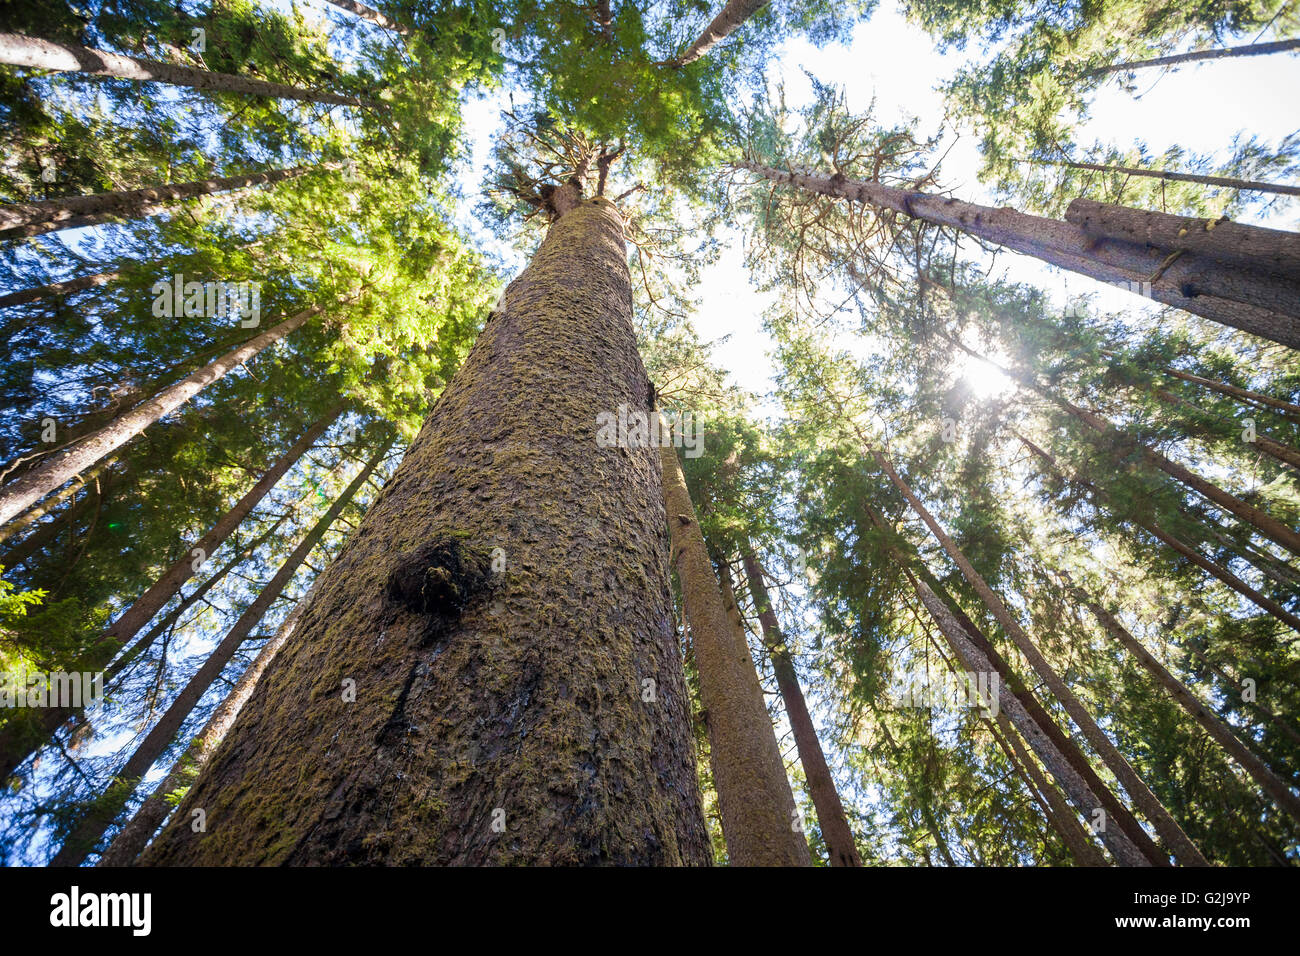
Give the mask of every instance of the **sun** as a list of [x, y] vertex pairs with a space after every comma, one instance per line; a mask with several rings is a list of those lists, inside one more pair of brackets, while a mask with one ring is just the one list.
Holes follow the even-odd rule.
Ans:
[[1014, 389], [1015, 383], [992, 362], [961, 352], [957, 360], [957, 381], [966, 385], [977, 400], [986, 401], [1007, 395]]

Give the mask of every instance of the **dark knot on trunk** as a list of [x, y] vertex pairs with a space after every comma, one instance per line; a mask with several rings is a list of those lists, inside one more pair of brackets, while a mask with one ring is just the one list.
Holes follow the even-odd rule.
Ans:
[[491, 554], [475, 547], [456, 535], [445, 535], [434, 539], [402, 558], [389, 574], [387, 582], [387, 595], [390, 601], [412, 611], [429, 616], [428, 627], [420, 643], [426, 645], [446, 634], [467, 607], [492, 588], [494, 576]]

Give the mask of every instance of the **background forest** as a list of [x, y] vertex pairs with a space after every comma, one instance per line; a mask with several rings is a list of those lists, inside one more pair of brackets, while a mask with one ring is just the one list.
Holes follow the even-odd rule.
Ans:
[[[388, 0], [374, 8], [349, 0], [3, 0], [0, 16], [0, 704], [0, 850], [7, 865], [177, 863], [174, 835], [231, 775], [249, 735], [275, 740], [277, 690], [347, 603], [321, 574], [352, 547], [371, 505], [401, 496], [398, 468], [419, 470], [450, 420], [468, 444], [480, 441], [458, 391], [484, 375], [470, 351], [509, 350], [511, 321], [579, 200], [614, 210], [626, 239], [635, 347], [608, 353], [649, 375], [649, 416], [675, 426], [654, 487], [655, 545], [672, 566], [673, 668], [685, 678], [679, 715], [703, 842], [692, 851], [691, 825], [631, 862], [851, 865], [1294, 865], [1300, 857], [1300, 194], [1300, 8], [1287, 0], [1208, 2], [977, 0]], [[622, 858], [616, 850], [411, 850], [423, 829], [468, 830], [446, 794], [477, 786], [475, 755], [440, 763], [426, 800], [387, 783], [347, 808], [346, 859], [317, 852], [292, 825], [226, 862], [584, 862]], [[558, 342], [522, 376], [534, 432], [563, 431], [580, 362]], [[102, 672], [103, 698], [82, 706], [16, 706], [33, 673]], [[559, 612], [502, 601], [518, 645], [503, 651], [499, 674], [530, 672], [529, 636]], [[623, 554], [573, 552], [573, 574], [620, 581], [619, 606], [642, 601]], [[496, 559], [444, 542], [457, 615]], [[578, 539], [629, 521], [567, 500], [559, 521]], [[426, 671], [402, 669], [385, 693], [395, 715]], [[453, 647], [458, 666], [494, 670], [497, 650]], [[345, 697], [350, 673], [324, 650], [315, 665]], [[384, 773], [418, 777], [419, 757], [399, 748]], [[586, 291], [603, 265], [578, 258], [569, 284]], [[318, 783], [308, 748], [284, 778]], [[526, 486], [526, 467], [500, 452], [497, 469]], [[516, 713], [485, 709], [472, 719], [513, 724]], [[393, 749], [389, 719], [373, 745]]]

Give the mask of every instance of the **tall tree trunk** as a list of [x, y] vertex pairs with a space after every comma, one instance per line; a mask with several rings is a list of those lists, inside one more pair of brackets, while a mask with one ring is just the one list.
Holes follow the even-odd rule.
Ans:
[[1288, 39], [1247, 45], [1175, 54], [1146, 60], [1116, 63], [1088, 71], [1085, 76], [1098, 76], [1159, 66], [1179, 65], [1183, 63], [1217, 59], [1265, 55], [1288, 51], [1300, 48], [1300, 39]]
[[711, 764], [729, 862], [741, 866], [810, 866], [811, 858], [804, 834], [795, 826], [797, 810], [785, 767], [747, 642], [732, 627], [674, 447], [660, 448], [672, 562], [680, 581], [684, 609], [699, 675], [700, 693], [709, 739]]
[[1249, 774], [1278, 807], [1300, 824], [1300, 799], [1220, 720], [1180, 681], [1165, 668], [1123, 625], [1112, 613], [1080, 588], [1071, 586], [1071, 592], [1075, 599], [1086, 606], [1106, 632], [1132, 654], [1188, 715], [1200, 723], [1213, 740]]
[[105, 284], [117, 278], [121, 274], [117, 269], [18, 291], [0, 297], [0, 308], [16, 306], [55, 296], [68, 294]]
[[11, 33], [0, 33], [0, 63], [21, 67], [59, 72], [73, 72], [146, 82], [158, 82], [216, 93], [232, 93], [299, 100], [327, 104], [386, 109], [384, 104], [374, 100], [260, 80], [238, 75], [218, 73], [196, 68], [131, 57], [71, 44], [57, 42]]
[[1077, 197], [1067, 207], [1065, 219], [1096, 239], [1113, 239], [1169, 250], [1185, 250], [1238, 267], [1294, 278], [1300, 271], [1300, 234], [1233, 222], [1226, 219], [1205, 219], [1188, 217], [1104, 203]]
[[727, 0], [724, 6], [700, 35], [684, 53], [669, 64], [677, 69], [704, 57], [716, 45], [736, 30], [748, 19], [766, 6], [769, 0]]
[[108, 790], [77, 824], [52, 862], [52, 866], [77, 866], [92, 851], [127, 802], [141, 779], [174, 741], [185, 721], [240, 647], [245, 642], [344, 509], [368, 480], [393, 445], [390, 440], [381, 446], [287, 558], [177, 696], [127, 761]]
[[1197, 174], [1114, 165], [1106, 165], [1074, 160], [1033, 160], [1036, 162], [1078, 169], [1160, 179], [1170, 181], [1186, 182], [1244, 190], [1261, 191], [1287, 195], [1300, 195], [1300, 186], [1294, 186], [1246, 180], [1228, 177], [1201, 175]]
[[403, 25], [392, 20], [377, 10], [352, 0], [328, 0], [328, 2], [360, 18], [403, 36], [412, 36], [412, 31]]
[[793, 661], [776, 617], [758, 560], [750, 547], [741, 555], [750, 592], [759, 620], [764, 639], [795, 739], [802, 767], [832, 866], [862, 866], [862, 861], [833, 778], [828, 766], [806, 703]]
[[1300, 350], [1300, 298], [1290, 282], [1280, 283], [1267, 276], [1224, 268], [1221, 264], [1190, 254], [1171, 258], [1170, 251], [1151, 249], [1116, 240], [1096, 241], [1071, 223], [1024, 214], [1009, 208], [999, 209], [843, 177], [796, 173], [744, 160], [735, 164], [774, 182], [788, 184], [819, 194], [859, 202], [962, 231], [1069, 270], [1121, 286], [1197, 315]]
[[637, 352], [622, 218], [613, 203], [576, 197], [565, 203], [525, 272], [514, 281], [404, 459], [338, 559], [321, 574], [314, 599], [218, 751], [182, 805], [206, 808], [210, 834], [201, 837], [172, 822], [145, 852], [145, 863], [594, 864], [709, 864], [710, 850], [698, 789], [687, 692], [673, 623], [658, 450], [634, 436], [610, 448], [598, 415], [647, 414], [651, 387]]
[[46, 459], [42, 464], [0, 489], [0, 523], [9, 520], [84, 470], [90, 467], [137, 435], [160, 418], [179, 407], [208, 386], [301, 326], [321, 310], [315, 306], [301, 312], [254, 337], [132, 409], [90, 435]]
[[962, 573], [1010, 638], [1021, 651], [1133, 800], [1184, 865], [1209, 865], [1204, 857], [1098, 725], [1071, 689], [1042, 655], [1032, 640], [962, 552], [898, 474], [889, 460], [868, 442], [867, 450]]
[[[1131, 517], [1112, 508], [1113, 513], [1150, 533], [1158, 540], [1287, 625], [1300, 632], [1300, 618], [1295, 615], [1251, 586], [1227, 569], [1206, 557], [1197, 550], [1167, 532], [1153, 520]], [[1095, 485], [1077, 476], [1067, 474], [1052, 455], [1022, 435], [1017, 434], [1018, 440], [1065, 480], [1073, 482], [1089, 491], [1097, 501], [1099, 507], [1102, 500], [1109, 500], [1110, 496]]]
[[150, 794], [127, 823], [119, 830], [109, 847], [95, 865], [103, 867], [129, 866], [134, 863], [159, 827], [164, 823], [172, 808], [166, 798], [203, 770], [214, 751], [224, 738], [245, 703], [255, 690], [263, 673], [294, 629], [312, 594], [310, 588], [282, 623], [273, 637], [265, 643], [251, 663], [165, 778]]
[[340, 163], [327, 162], [310, 166], [284, 168], [258, 173], [198, 180], [190, 182], [23, 203], [0, 204], [0, 240], [29, 237], [55, 231], [152, 216], [168, 209], [170, 204], [178, 201], [265, 184], [272, 184], [299, 177], [311, 172], [342, 168]]

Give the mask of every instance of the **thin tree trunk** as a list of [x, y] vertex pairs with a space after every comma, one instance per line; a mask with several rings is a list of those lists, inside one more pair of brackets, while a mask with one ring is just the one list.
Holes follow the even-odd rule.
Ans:
[[1010, 694], [999, 693], [996, 699], [999, 711], [1005, 713], [1062, 788], [1084, 819], [1093, 821], [1098, 810], [1103, 811], [1106, 819], [1098, 831], [1099, 837], [1122, 866], [1169, 865], [1167, 861], [1129, 812], [1101, 781], [1076, 745], [1060, 730], [1027, 689], [1021, 689], [1006, 663], [964, 615], [960, 618], [938, 596], [928, 583], [908, 568], [902, 555], [894, 552], [914, 590], [963, 665], [972, 673], [999, 674], [1001, 689], [1009, 690]]
[[763, 636], [791, 726], [811, 797], [832, 866], [862, 866], [862, 861], [833, 778], [828, 766], [806, 703], [793, 661], [776, 617], [757, 557], [748, 547], [742, 557], [750, 592], [759, 620]]
[[117, 833], [109, 847], [95, 865], [102, 867], [130, 866], [134, 863], [153, 835], [168, 817], [172, 809], [167, 800], [168, 796], [186, 785], [188, 781], [203, 770], [214, 751], [224, 738], [246, 701], [256, 689], [262, 674], [293, 631], [312, 594], [310, 588], [247, 668], [163, 781], [154, 789], [131, 818]]
[[1218, 382], [1172, 368], [1163, 368], [1164, 372], [1179, 379], [1200, 385], [1214, 391], [1234, 398], [1244, 403], [1254, 403], [1264, 405], [1279, 412], [1300, 424], [1300, 405], [1289, 402], [1226, 383]]
[[711, 49], [741, 26], [744, 22], [766, 6], [769, 0], [727, 0], [724, 6], [700, 35], [684, 53], [669, 64], [677, 69], [704, 57]]
[[[1247, 701], [1243, 699], [1242, 703], [1249, 704], [1252, 711], [1263, 716], [1294, 743], [1300, 746], [1300, 733], [1287, 720], [1261, 704], [1257, 700]], [[1224, 685], [1239, 693], [1241, 689], [1241, 682], [1236, 680], [1221, 667], [1210, 662], [1204, 655], [1193, 649], [1182, 646], [1181, 651], [1189, 655], [1220, 679]]]
[[1154, 170], [1136, 167], [1106, 165], [1073, 160], [1033, 160], [1037, 162], [1086, 170], [1162, 179], [1168, 181], [1186, 182], [1244, 190], [1270, 192], [1279, 194], [1300, 196], [1300, 186], [1295, 186], [1237, 179], [1228, 177], [1203, 175], [1161, 170]]
[[[636, 348], [622, 217], [612, 202], [577, 197], [557, 216], [526, 270], [514, 281], [391, 479], [337, 559], [320, 576], [315, 597], [204, 773], [143, 857], [148, 864], [709, 864], [711, 854], [699, 796], [686, 686], [673, 625], [659, 454], [635, 433], [613, 448], [597, 415], [648, 414], [651, 389]], [[189, 806], [206, 808], [209, 834], [194, 835], [182, 824]]]
[[120, 416], [95, 432], [45, 460], [42, 464], [0, 489], [0, 522], [8, 521], [82, 471], [90, 467], [137, 435], [160, 418], [184, 404], [206, 387], [291, 333], [321, 310], [314, 305], [251, 339]]
[[[1300, 631], [1300, 619], [1249, 585], [1230, 571], [1167, 532], [1154, 521], [1132, 517], [1115, 511], [1112, 506], [1112, 513], [1147, 531], [1161, 542], [1290, 627]], [[1042, 460], [1064, 479], [1074, 482], [1089, 491], [1098, 501], [1109, 500], [1110, 496], [1092, 483], [1077, 476], [1068, 475], [1052, 455], [1017, 432], [1016, 437], [1025, 447]]]
[[47, 547], [85, 512], [87, 504], [97, 504], [102, 500], [107, 500], [111, 492], [122, 485], [127, 478], [121, 471], [109, 470], [94, 481], [85, 495], [79, 500], [74, 500], [62, 511], [51, 519], [38, 525], [0, 558], [0, 564], [9, 570], [26, 563], [36, 554]]
[[1114, 239], [1171, 251], [1186, 250], [1233, 266], [1294, 278], [1300, 271], [1300, 234], [1234, 222], [1224, 219], [1206, 219], [1187, 217], [1076, 198], [1068, 206], [1064, 217], [1091, 237]]
[[997, 369], [1014, 381], [1047, 399], [1101, 435], [1114, 437], [1137, 452], [1143, 460], [1168, 474], [1283, 547], [1300, 555], [1300, 533], [1290, 528], [1261, 509], [1247, 503], [1160, 453], [1130, 438], [1109, 421], [1094, 413], [1075, 405], [1057, 393], [1038, 384], [1032, 377], [1014, 372], [984, 358], [955, 339], [943, 336], [961, 350]]
[[0, 63], [21, 67], [59, 72], [78, 72], [93, 75], [182, 86], [215, 93], [233, 93], [299, 100], [327, 104], [386, 109], [385, 105], [375, 100], [298, 87], [236, 75], [218, 73], [196, 68], [131, 57], [71, 44], [57, 42], [11, 33], [0, 33]]
[[108, 461], [102, 461], [96, 465], [82, 473], [53, 493], [45, 497], [38, 503], [18, 517], [0, 527], [0, 541], [4, 541], [21, 531], [33, 523], [49, 515], [59, 504], [91, 482], [96, 480], [108, 465]]
[[729, 862], [739, 866], [807, 866], [812, 862], [804, 834], [796, 826], [797, 810], [778, 743], [747, 643], [733, 628], [709, 556], [674, 446], [660, 448], [666, 514], [670, 536], [671, 561], [679, 577], [685, 614], [697, 666], [715, 786]]
[[68, 294], [105, 284], [117, 278], [121, 274], [117, 269], [104, 272], [18, 291], [0, 297], [0, 308], [16, 306], [55, 296]]
[[[950, 868], [958, 865], [951, 853], [948, 843], [936, 821], [929, 800], [918, 799], [917, 803], [922, 822], [933, 840], [939, 853]], [[897, 764], [904, 767], [906, 758], [890, 732], [886, 721], [874, 701], [868, 701], [868, 705], [876, 719], [886, 743]], [[924, 852], [927, 866], [933, 866], [927, 848]]]
[[403, 25], [392, 20], [377, 10], [352, 0], [328, 0], [328, 2], [360, 18], [403, 36], [412, 36], [412, 31]]
[[347, 402], [338, 402], [313, 424], [211, 528], [155, 580], [153, 584], [102, 633], [97, 643], [108, 645], [125, 643], [152, 619], [179, 591], [206, 559], [215, 553], [249, 514], [341, 415]]
[[1071, 689], [1042, 655], [1032, 640], [962, 552], [898, 474], [890, 461], [871, 444], [867, 444], [867, 450], [956, 565], [1009, 636], [1044, 681], [1133, 800], [1184, 865], [1209, 865], [1204, 857], [1098, 725]]
[[138, 746], [101, 799], [78, 823], [52, 861], [51, 866], [77, 866], [91, 853], [128, 800], [141, 779], [170, 746], [186, 720], [209, 688], [262, 619], [341, 513], [383, 460], [392, 445], [391, 439], [379, 449], [326, 511], [227, 633]]
[[[1033, 798], [1042, 810], [1049, 825], [1061, 838], [1078, 865], [1094, 867], [1106, 866], [1107, 862], [1080, 823], [1078, 817], [1058, 788], [1045, 777], [1038, 765], [1026, 751], [1015, 728], [1001, 707], [991, 719], [987, 715], [981, 718]], [[953, 644], [949, 644], [950, 656], [934, 638], [932, 634], [928, 634], [929, 641], [951, 672], [960, 676], [964, 670], [969, 673], [972, 669], [966, 666], [953, 648]], [[1000, 690], [992, 699], [1000, 701]], [[960, 628], [954, 617], [953, 626]]]
[[[978, 672], [984, 661], [988, 662], [999, 676], [1001, 689], [1009, 690], [1032, 724], [1017, 723], [1016, 726], [1074, 803], [1087, 794], [1079, 786], [1079, 780], [1091, 796], [1085, 818], [1091, 820], [1098, 806], [1105, 811], [1107, 822], [1114, 822], [1122, 833], [1151, 866], [1171, 867], [1168, 856], [1158, 847], [1132, 813], [1100, 777], [1079, 745], [1057, 723], [982, 631], [923, 564], [918, 563], [910, 569], [940, 601], [943, 611], [955, 620], [964, 638], [972, 643], [980, 656], [973, 658], [972, 671]], [[1076, 776], [1077, 780], [1062, 779], [1054, 770], [1064, 760], [1063, 772]], [[954, 653], [961, 653], [954, 644]]]
[[1289, 51], [1300, 48], [1300, 39], [1290, 39], [1248, 45], [1182, 53], [1139, 61], [1117, 63], [1088, 71], [1085, 76], [1100, 76], [1118, 72], [1125, 72], [1149, 67], [1178, 65], [1183, 63], [1219, 59], [1265, 55]]
[[1024, 214], [1009, 208], [999, 209], [843, 177], [797, 173], [746, 161], [735, 164], [777, 183], [786, 183], [814, 193], [865, 203], [938, 225], [947, 226], [1081, 274], [1122, 287], [1211, 320], [1300, 350], [1300, 322], [1295, 321], [1300, 299], [1288, 283], [1278, 283], [1263, 275], [1256, 277], [1189, 254], [1171, 259], [1169, 253], [1115, 240], [1096, 241], [1071, 223]]
[[[245, 560], [279, 528], [289, 516], [287, 512], [197, 588], [185, 597], [147, 632], [140, 636], [109, 663], [104, 672], [104, 687], [110, 692], [116, 679], [121, 674], [189, 609], [225, 578], [230, 571]], [[0, 728], [0, 783], [4, 783], [18, 765], [52, 738], [68, 720], [77, 716], [79, 710], [44, 708], [28, 715], [34, 715], [35, 725], [23, 727], [8, 723]]]
[[216, 342], [199, 352], [171, 364], [143, 386], [132, 386], [115, 394], [111, 404], [88, 413], [73, 423], [60, 426], [58, 432], [59, 445], [29, 451], [5, 463], [0, 470], [0, 479], [7, 484], [38, 467], [42, 460], [51, 457], [74, 444], [80, 439], [96, 431], [127, 410], [157, 395], [168, 387], [171, 378], [181, 370], [205, 362], [210, 358], [248, 340], [232, 336], [225, 340]]
[[[1107, 822], [1115, 822], [1121, 836], [1106, 838], [1109, 827], [1101, 829], [1102, 839], [1119, 860], [1132, 858], [1135, 851], [1142, 861], [1131, 865], [1171, 866], [1168, 859], [1135, 818], [1098, 775], [1079, 746], [1059, 726], [980, 629], [922, 563], [909, 561], [896, 546], [890, 546], [890, 551], [944, 635], [960, 661], [973, 672], [998, 673], [1001, 690], [1009, 691], [1017, 707], [1008, 710], [1006, 699], [999, 695], [999, 708], [1013, 716], [1017, 729], [1086, 819], [1092, 820], [1096, 809], [1104, 810]], [[868, 505], [867, 512], [875, 526], [885, 535], [892, 534], [882, 515]], [[938, 597], [940, 602], [926, 601], [926, 593]], [[974, 653], [968, 654], [967, 644], [973, 645]], [[1016, 717], [1017, 710], [1023, 711], [1023, 717]]]
[[1104, 630], [1136, 657], [1157, 682], [1167, 691], [1189, 716], [1193, 717], [1220, 746], [1248, 773], [1279, 808], [1300, 824], [1300, 799], [1267, 766], [1180, 681], [1165, 668], [1123, 625], [1113, 614], [1080, 588], [1071, 586], [1071, 592], [1077, 600], [1087, 606]]
[[1001, 711], [997, 718], [997, 726], [1001, 732], [994, 732], [995, 738], [1033, 792], [1043, 801], [1048, 820], [1066, 845], [1077, 865], [1085, 867], [1105, 867], [1108, 863], [1091, 840], [1088, 833], [1079, 822], [1078, 816], [1055, 785], [1045, 777], [1035, 761], [1026, 750], [1009, 718]]
[[[315, 423], [209, 531], [189, 548], [125, 611], [118, 617], [84, 653], [83, 667], [94, 671], [111, 664], [105, 674], [106, 681], [110, 680], [149, 646], [163, 628], [156, 628], [121, 654], [116, 653], [167, 605], [195, 573], [196, 549], [204, 554], [198, 565], [215, 553], [258, 504], [340, 415], [346, 404], [340, 402]], [[0, 734], [0, 782], [39, 745], [7, 740]], [[46, 708], [39, 721], [52, 734], [62, 725], [82, 712], [82, 708]], [[178, 606], [174, 615], [179, 616], [201, 593], [197, 591]], [[205, 591], [219, 580], [229, 568], [228, 563], [227, 568], [209, 580], [201, 590]], [[232, 563], [243, 559], [238, 554]]]
[[164, 211], [177, 201], [266, 184], [273, 184], [299, 177], [311, 172], [342, 168], [340, 163], [327, 162], [310, 166], [277, 169], [259, 173], [215, 178], [182, 183], [23, 203], [0, 204], [0, 240], [29, 237], [55, 231], [152, 216]]
[[[1300, 451], [1290, 446], [1257, 432], [1251, 442], [1260, 451], [1279, 462], [1300, 470]], [[1185, 409], [1199, 415], [1206, 415], [1205, 411], [1189, 401], [1163, 388], [1152, 388], [1152, 392], [1170, 406]]]

